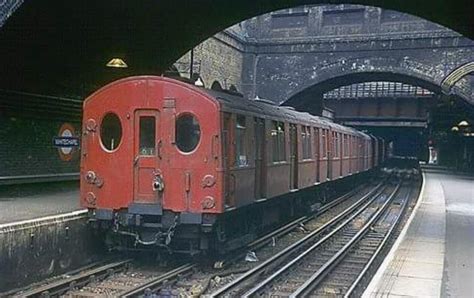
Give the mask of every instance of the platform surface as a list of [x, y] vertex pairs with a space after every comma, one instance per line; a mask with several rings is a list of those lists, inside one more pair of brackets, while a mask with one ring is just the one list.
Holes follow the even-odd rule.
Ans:
[[5, 186], [0, 186], [0, 224], [10, 223], [47, 216], [70, 212], [81, 209], [79, 205], [79, 181], [62, 181], [64, 182], [44, 183], [28, 184]]
[[385, 260], [364, 293], [364, 297], [474, 297], [474, 177], [457, 175], [444, 171], [425, 169], [424, 173], [425, 181], [419, 202], [409, 222]]

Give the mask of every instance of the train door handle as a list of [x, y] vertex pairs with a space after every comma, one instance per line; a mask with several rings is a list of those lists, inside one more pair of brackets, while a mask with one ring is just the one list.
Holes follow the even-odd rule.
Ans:
[[139, 158], [138, 154], [137, 157], [136, 155], [133, 162], [133, 166], [136, 166], [138, 162]]

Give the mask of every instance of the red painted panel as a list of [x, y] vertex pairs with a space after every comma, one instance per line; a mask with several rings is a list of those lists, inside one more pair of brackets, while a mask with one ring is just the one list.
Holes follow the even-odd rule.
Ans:
[[[122, 81], [109, 85], [95, 93], [85, 101], [83, 117], [83, 139], [82, 143], [86, 150], [82, 152], [81, 173], [81, 194], [83, 206], [88, 207], [96, 207], [114, 209], [127, 207], [133, 197], [133, 114], [135, 109], [145, 105], [146, 89], [146, 79], [135, 79]], [[120, 142], [113, 151], [106, 150], [102, 144], [100, 135], [103, 117], [110, 112], [116, 114], [120, 120], [122, 133]], [[86, 176], [91, 170], [96, 176], [96, 183], [87, 182]], [[89, 197], [88, 202], [84, 201]], [[95, 200], [89, 198], [93, 196]]]
[[[223, 195], [221, 161], [219, 104], [198, 89], [190, 85], [161, 77], [147, 77], [143, 76], [124, 79], [108, 85], [90, 96], [84, 103], [83, 153], [81, 167], [81, 202], [84, 207], [117, 209], [126, 208], [133, 200], [151, 202], [161, 198], [164, 210], [211, 213], [223, 211], [222, 193]], [[184, 153], [177, 149], [175, 137], [175, 119], [183, 114], [193, 114], [198, 120], [201, 132], [199, 144], [192, 152]], [[142, 156], [138, 150], [139, 135], [136, 129], [140, 115], [155, 115], [157, 120], [155, 145], [152, 156]], [[113, 112], [119, 117], [122, 128], [122, 137], [120, 143], [113, 151], [105, 150], [100, 141], [100, 127], [102, 119], [107, 112]], [[153, 177], [160, 175], [165, 183], [164, 191], [158, 195], [152, 186]], [[87, 174], [93, 172], [97, 179], [86, 179]]]

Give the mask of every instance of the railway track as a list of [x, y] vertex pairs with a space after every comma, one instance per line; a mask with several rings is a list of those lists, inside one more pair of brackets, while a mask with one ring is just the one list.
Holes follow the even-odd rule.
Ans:
[[[396, 186], [388, 184], [380, 184], [349, 207], [327, 222], [304, 237], [245, 273], [210, 294], [211, 297], [224, 296], [242, 296], [246, 297], [260, 295], [274, 295], [289, 296], [295, 291], [322, 266], [329, 260], [338, 252], [356, 235], [362, 226], [374, 219], [376, 214], [391, 201], [400, 188], [400, 183]], [[300, 277], [295, 281], [295, 275]]]
[[[318, 217], [320, 222], [325, 222], [333, 217], [351, 203], [351, 198], [355, 200], [357, 194], [363, 191], [363, 186], [361, 186], [341, 196], [322, 206], [313, 213], [311, 214], [300, 217], [283, 226], [264, 235], [258, 239], [250, 243], [243, 248], [238, 250], [232, 255], [220, 261], [217, 261], [214, 267], [217, 268], [223, 268], [227, 267], [231, 264], [240, 259], [250, 250], [257, 250], [285, 235], [286, 235], [298, 227], [303, 227], [308, 222]], [[379, 185], [375, 187], [379, 187]]]
[[397, 228], [401, 222], [409, 204], [413, 188], [409, 186], [404, 186], [378, 217], [374, 218], [373, 223], [366, 224], [366, 228], [361, 230], [359, 239], [355, 239], [354, 243], [341, 251], [339, 259], [335, 259], [318, 275], [314, 275], [313, 280], [308, 280], [307, 284], [307, 288], [301, 288], [301, 295], [307, 294], [321, 296], [335, 295], [347, 297], [360, 296], [365, 285], [365, 282], [370, 279], [371, 270], [375, 269], [374, 265], [376, 261], [381, 261], [384, 249], [395, 234]]
[[156, 291], [168, 283], [193, 270], [196, 264], [190, 263], [175, 267], [170, 270], [164, 271], [158, 268], [154, 268], [153, 272], [146, 272], [138, 268], [131, 269], [133, 260], [130, 259], [111, 262], [103, 265], [80, 271], [60, 280], [36, 287], [30, 290], [19, 292], [11, 296], [18, 297], [94, 297], [100, 296], [129, 297], [145, 296], [149, 293]]
[[78, 287], [84, 286], [89, 283], [94, 281], [103, 279], [115, 273], [125, 270], [132, 260], [127, 258], [126, 260], [114, 261], [107, 263], [107, 264], [85, 269], [62, 279], [39, 286], [29, 290], [18, 292], [13, 296], [24, 297], [48, 297], [52, 296], [56, 297], [62, 295], [68, 291]]
[[[123, 260], [81, 271], [62, 280], [50, 283], [18, 294], [22, 297], [56, 296], [73, 297], [91, 297], [99, 295], [126, 297], [147, 296], [153, 293], [165, 293], [175, 285], [195, 273], [200, 266], [196, 263], [188, 263], [166, 270], [154, 267], [153, 273], [144, 273], [131, 268], [132, 260]], [[238, 260], [242, 260], [244, 253], [249, 250], [257, 250], [265, 247], [298, 228], [304, 227], [305, 223], [312, 224], [311, 230], [316, 230], [321, 233], [325, 231], [327, 227], [334, 225], [354, 210], [359, 209], [369, 199], [379, 194], [385, 186], [382, 182], [371, 189], [360, 187], [340, 197], [321, 207], [318, 211], [311, 215], [301, 217], [286, 225], [268, 234], [249, 244], [246, 248], [219, 262], [219, 268], [226, 268]], [[207, 284], [197, 291], [201, 294], [205, 292], [209, 286], [210, 278], [207, 276]], [[301, 240], [305, 241], [315, 236], [314, 231]], [[237, 269], [233, 271], [248, 271], [247, 268]], [[216, 276], [214, 269], [214, 274], [207, 274], [211, 276]], [[306, 235], [300, 231], [299, 235]]]

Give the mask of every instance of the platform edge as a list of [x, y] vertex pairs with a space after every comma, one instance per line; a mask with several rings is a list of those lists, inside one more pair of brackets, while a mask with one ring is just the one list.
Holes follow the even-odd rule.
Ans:
[[382, 278], [389, 265], [392, 261], [394, 259], [395, 253], [399, 247], [405, 236], [421, 204], [423, 196], [425, 190], [426, 178], [424, 170], [422, 172], [422, 186], [414, 209], [401, 232], [399, 236], [387, 254], [384, 260], [377, 270], [376, 274], [374, 275], [369, 284], [365, 290], [362, 296], [364, 298], [372, 297], [371, 296], [374, 292], [378, 284]]

